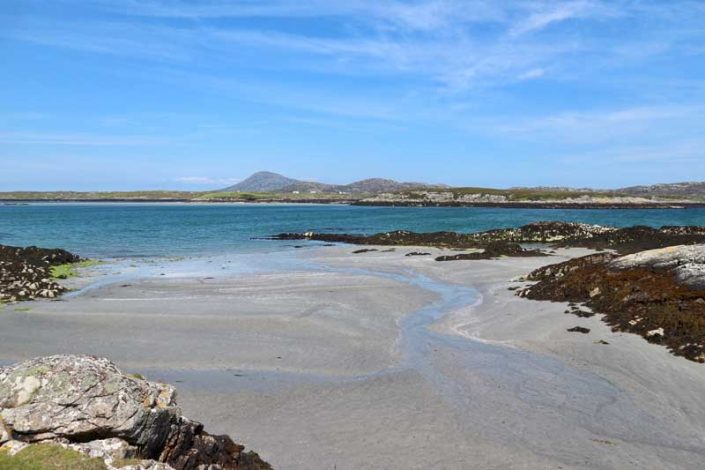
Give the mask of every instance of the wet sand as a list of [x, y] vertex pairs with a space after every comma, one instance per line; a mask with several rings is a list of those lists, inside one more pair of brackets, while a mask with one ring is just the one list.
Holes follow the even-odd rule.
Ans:
[[[587, 319], [565, 314], [566, 305], [518, 299], [509, 288], [523, 284], [514, 281], [536, 267], [586, 253], [582, 250], [562, 250], [553, 258], [519, 258], [483, 261], [435, 262], [432, 256], [403, 256], [411, 251], [441, 252], [430, 248], [403, 248], [352, 255], [353, 247], [338, 246], [247, 258], [258, 269], [228, 270], [229, 260], [163, 263], [149, 270], [107, 266], [95, 275], [72, 281], [77, 287], [103, 280], [98, 286], [62, 301], [26, 303], [0, 311], [0, 360], [13, 361], [50, 353], [86, 353], [111, 357], [125, 370], [177, 384], [184, 413], [205, 423], [210, 431], [228, 433], [280, 469], [655, 468], [701, 468], [705, 457], [705, 410], [701, 399], [705, 384], [705, 366], [676, 357], [634, 335], [613, 332], [595, 316]], [[569, 333], [566, 329], [578, 325], [592, 329], [589, 334]], [[264, 262], [272, 256], [292, 257], [281, 263]]]

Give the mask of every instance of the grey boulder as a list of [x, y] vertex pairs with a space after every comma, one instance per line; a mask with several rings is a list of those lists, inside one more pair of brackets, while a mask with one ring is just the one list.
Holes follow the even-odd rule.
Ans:
[[705, 244], [681, 245], [645, 251], [617, 258], [610, 263], [610, 268], [622, 270], [642, 267], [673, 272], [677, 281], [695, 289], [705, 289]]
[[148, 381], [124, 374], [110, 360], [88, 356], [52, 356], [35, 359], [0, 369], [0, 446], [13, 442], [26, 443], [54, 442], [91, 455], [101, 456], [108, 462], [113, 458], [133, 457], [147, 459], [181, 470], [200, 469], [270, 469], [269, 465], [226, 436], [214, 436], [205, 432], [201, 424], [183, 417], [175, 399], [176, 393], [172, 386]]

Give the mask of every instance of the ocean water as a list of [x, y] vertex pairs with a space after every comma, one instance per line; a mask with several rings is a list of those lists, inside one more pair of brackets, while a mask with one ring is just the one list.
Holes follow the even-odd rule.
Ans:
[[398, 229], [417, 231], [448, 231], [471, 232], [504, 227], [515, 227], [531, 222], [551, 220], [571, 221], [616, 226], [647, 225], [657, 227], [665, 225], [705, 225], [705, 208], [681, 209], [580, 210], [483, 208], [415, 208], [361, 207], [338, 205], [184, 204], [100, 203], [87, 204], [69, 203], [48, 203], [23, 205], [0, 205], [0, 244], [24, 246], [29, 245], [64, 248], [86, 257], [102, 258], [192, 256], [280, 251], [292, 249], [292, 242], [252, 240], [283, 232], [298, 231], [338, 232], [367, 234]]

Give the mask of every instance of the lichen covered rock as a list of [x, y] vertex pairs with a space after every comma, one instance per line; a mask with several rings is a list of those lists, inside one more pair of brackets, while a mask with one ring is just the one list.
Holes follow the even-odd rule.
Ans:
[[658, 270], [666, 270], [671, 271], [679, 282], [698, 289], [705, 289], [705, 244], [687, 245], [674, 246], [641, 252], [616, 259], [609, 265], [613, 268], [622, 270], [640, 267], [646, 267]]
[[109, 462], [115, 459], [140, 458], [162, 463], [177, 469], [266, 469], [270, 467], [255, 454], [244, 452], [243, 446], [236, 444], [226, 436], [213, 436], [205, 432], [201, 424], [183, 417], [175, 399], [175, 390], [171, 385], [155, 383], [123, 374], [115, 365], [106, 359], [84, 356], [51, 356], [32, 360], [0, 369], [0, 445], [18, 441], [24, 443], [56, 442], [91, 456], [98, 456]]

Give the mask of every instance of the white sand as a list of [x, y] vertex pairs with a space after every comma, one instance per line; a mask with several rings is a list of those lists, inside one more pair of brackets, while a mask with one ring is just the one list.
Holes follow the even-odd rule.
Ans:
[[[518, 258], [487, 261], [434, 262], [433, 257], [404, 257], [409, 251], [439, 252], [425, 247], [352, 255], [350, 246], [298, 251], [297, 255], [320, 265], [322, 269], [217, 277], [157, 277], [99, 288], [65, 301], [22, 304], [32, 310], [24, 313], [11, 306], [0, 314], [0, 360], [15, 360], [52, 353], [85, 353], [109, 356], [125, 369], [177, 384], [185, 413], [204, 422], [211, 432], [224, 432], [255, 450], [279, 469], [537, 468], [608, 468], [699, 469], [705, 460], [705, 406], [701, 405], [705, 382], [705, 366], [676, 357], [634, 335], [612, 333], [597, 317], [586, 319], [564, 314], [565, 305], [520, 299], [507, 289], [521, 283], [511, 282], [534, 268], [584, 253], [579, 250], [563, 250], [554, 258]], [[435, 312], [434, 304], [446, 315], [426, 329], [422, 320]], [[472, 306], [473, 299], [462, 286], [475, 287], [482, 302]], [[565, 332], [576, 324], [592, 329], [588, 335]]]

